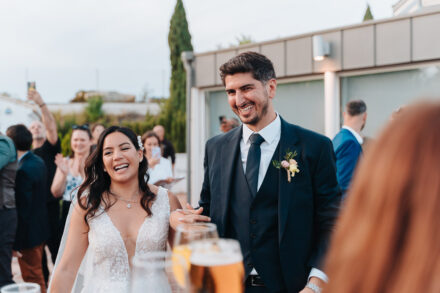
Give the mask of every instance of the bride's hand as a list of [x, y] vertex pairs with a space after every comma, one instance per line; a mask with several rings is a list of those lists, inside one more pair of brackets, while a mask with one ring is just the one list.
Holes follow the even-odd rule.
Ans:
[[186, 204], [187, 209], [178, 209], [172, 212], [171, 216], [177, 218], [179, 222], [184, 223], [188, 223], [190, 224], [198, 222], [209, 222], [211, 221], [210, 217], [209, 217], [202, 215], [203, 209], [204, 208], [200, 208], [196, 210], [190, 205]]

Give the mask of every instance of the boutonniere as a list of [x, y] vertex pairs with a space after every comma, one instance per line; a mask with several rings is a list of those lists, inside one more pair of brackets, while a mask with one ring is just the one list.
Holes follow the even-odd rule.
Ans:
[[294, 159], [297, 155], [296, 151], [292, 152], [288, 149], [284, 157], [284, 160], [280, 161], [273, 160], [272, 162], [274, 167], [278, 169], [283, 168], [287, 171], [287, 179], [289, 183], [291, 182], [291, 178], [295, 176], [295, 173], [299, 173], [300, 172], [297, 161]]

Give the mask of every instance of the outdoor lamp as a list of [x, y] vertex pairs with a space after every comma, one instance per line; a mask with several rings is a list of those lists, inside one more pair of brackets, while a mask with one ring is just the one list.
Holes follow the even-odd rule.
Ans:
[[329, 56], [330, 54], [330, 43], [325, 41], [321, 35], [317, 35], [313, 36], [313, 57], [315, 61], [320, 61], [324, 60], [324, 58]]

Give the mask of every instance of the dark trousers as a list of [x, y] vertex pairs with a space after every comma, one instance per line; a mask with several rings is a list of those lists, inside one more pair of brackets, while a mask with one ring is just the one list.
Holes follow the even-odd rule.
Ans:
[[[50, 236], [46, 244], [48, 246], [53, 264], [54, 264], [56, 259], [59, 247], [61, 237], [59, 231], [60, 227], [60, 201], [58, 200], [56, 201], [52, 201], [47, 203], [47, 208]], [[45, 250], [43, 249], [42, 265], [43, 269], [44, 278], [47, 285], [49, 275], [49, 271], [47, 263], [47, 256]]]
[[12, 276], [11, 266], [12, 260], [12, 249], [15, 238], [16, 231], [17, 227], [17, 213], [15, 208], [13, 209], [1, 209], [0, 212], [0, 288], [5, 285], [13, 283]]
[[20, 268], [23, 280], [26, 282], [30, 282], [39, 284], [40, 286], [41, 293], [46, 293], [46, 285], [44, 281], [42, 266], [42, 258], [44, 243], [33, 248], [20, 250], [22, 256], [18, 258], [18, 261]]
[[64, 231], [65, 225], [67, 218], [71, 203], [71, 201], [67, 201], [63, 200], [62, 203], [62, 214], [60, 222], [60, 237], [61, 237]]

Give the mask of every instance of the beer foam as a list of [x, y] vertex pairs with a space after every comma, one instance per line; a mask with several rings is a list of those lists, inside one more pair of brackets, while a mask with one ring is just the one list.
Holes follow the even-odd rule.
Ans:
[[237, 253], [225, 252], [210, 252], [200, 253], [194, 252], [196, 253], [192, 253], [190, 260], [191, 264], [199, 266], [204, 266], [209, 267], [216, 266], [220, 266], [232, 264], [242, 262], [242, 258], [241, 254]]

